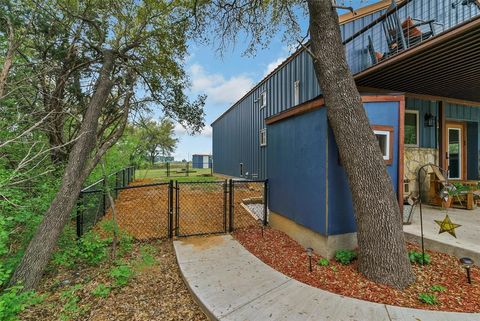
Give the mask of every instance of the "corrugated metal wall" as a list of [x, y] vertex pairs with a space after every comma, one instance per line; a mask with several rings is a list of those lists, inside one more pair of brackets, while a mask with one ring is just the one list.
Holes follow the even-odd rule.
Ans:
[[[212, 125], [213, 131], [213, 162], [214, 172], [226, 175], [240, 177], [240, 163], [243, 163], [244, 173], [248, 172], [250, 178], [254, 175], [262, 179], [267, 178], [266, 164], [267, 160], [266, 147], [260, 147], [260, 130], [265, 128], [264, 119], [288, 109], [294, 106], [294, 82], [300, 80], [300, 92], [299, 99], [300, 103], [313, 99], [321, 94], [315, 74], [311, 57], [304, 50], [288, 63], [268, 78], [259, 83], [255, 88], [216, 120]], [[372, 15], [363, 17], [352, 22], [341, 25], [342, 36], [347, 37], [365, 26], [382, 13], [378, 12]], [[267, 94], [266, 108], [259, 108], [259, 95], [266, 90]]]
[[[311, 58], [304, 50], [269, 77], [258, 84], [252, 91], [233, 106], [213, 123], [213, 154], [214, 172], [238, 177], [240, 173], [240, 163], [244, 164], [244, 173], [249, 172], [249, 178], [253, 177], [267, 178], [266, 166], [267, 156], [266, 147], [260, 147], [260, 130], [265, 128], [264, 119], [268, 117], [293, 107], [294, 84], [295, 80], [300, 80], [300, 103], [310, 100], [321, 94], [315, 74]], [[414, 0], [405, 7], [400, 13], [402, 20], [407, 16], [422, 19], [433, 18], [444, 24], [443, 29], [447, 29], [468, 19], [480, 13], [474, 6], [459, 6], [456, 10], [451, 9], [451, 5], [454, 0]], [[346, 45], [347, 56], [353, 72], [362, 70], [369, 66], [369, 57], [366, 49], [368, 33], [374, 36], [375, 48], [383, 48], [381, 44], [385, 42], [380, 23], [370, 31], [363, 34]], [[347, 39], [380, 16], [384, 12], [380, 11], [358, 19], [340, 26], [343, 39]], [[260, 108], [258, 98], [265, 89], [267, 93], [267, 102], [265, 108]]]

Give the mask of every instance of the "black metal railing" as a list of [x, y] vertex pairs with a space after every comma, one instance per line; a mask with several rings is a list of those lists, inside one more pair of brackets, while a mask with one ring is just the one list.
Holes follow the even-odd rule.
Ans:
[[[155, 177], [173, 178], [178, 177], [201, 176], [213, 176], [213, 165], [211, 161], [207, 162], [166, 162], [158, 163], [147, 168], [142, 169], [143, 176], [148, 176], [148, 172], [150, 171], [155, 173]], [[142, 178], [140, 174], [140, 178]]]
[[353, 74], [358, 73], [382, 61], [398, 54], [409, 48], [415, 46], [473, 18], [480, 14], [479, 6], [472, 3], [458, 4], [458, 0], [426, 1], [407, 0], [397, 5], [395, 1], [384, 13], [354, 34], [345, 38], [344, 42], [348, 63]]

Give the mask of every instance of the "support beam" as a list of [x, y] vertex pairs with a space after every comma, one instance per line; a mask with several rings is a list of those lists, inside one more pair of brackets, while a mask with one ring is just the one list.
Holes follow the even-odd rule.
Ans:
[[439, 164], [438, 165], [446, 170], [447, 164], [446, 152], [445, 148], [446, 130], [446, 116], [445, 111], [446, 105], [445, 101], [441, 100], [438, 104], [438, 119], [439, 125], [438, 123], [439, 128], [438, 135], [439, 160]]

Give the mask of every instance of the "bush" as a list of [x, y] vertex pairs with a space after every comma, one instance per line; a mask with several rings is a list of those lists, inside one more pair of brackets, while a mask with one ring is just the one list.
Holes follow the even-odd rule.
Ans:
[[94, 290], [93, 288], [92, 294], [97, 297], [105, 298], [109, 295], [111, 291], [110, 287], [109, 287], [104, 284], [98, 284], [96, 288]]
[[29, 306], [39, 303], [43, 300], [43, 296], [39, 296], [32, 291], [21, 292], [22, 288], [21, 286], [14, 286], [4, 290], [0, 295], [0, 320], [6, 321], [10, 321], [17, 320], [17, 314], [19, 313]]
[[355, 251], [351, 250], [338, 250], [335, 255], [335, 259], [336, 261], [342, 263], [340, 264], [346, 265], [350, 264], [353, 260], [357, 258], [357, 255]]
[[85, 263], [92, 266], [97, 265], [105, 260], [108, 255], [108, 248], [110, 241], [102, 238], [92, 230], [84, 234], [81, 239], [77, 241], [75, 230], [71, 227], [66, 227], [59, 241], [59, 249], [53, 256], [53, 263], [62, 266], [69, 268], [79, 263]]
[[110, 275], [114, 280], [116, 285], [120, 287], [127, 285], [129, 281], [134, 275], [134, 271], [127, 265], [121, 265], [117, 267], [116, 267], [111, 270]]
[[410, 262], [412, 263], [416, 263], [422, 265], [426, 265], [430, 264], [431, 260], [430, 255], [427, 253], [426, 252], [424, 258], [421, 252], [414, 251], [410, 251], [408, 254]]
[[329, 260], [325, 258], [321, 258], [317, 263], [317, 265], [322, 266], [328, 266], [329, 264]]
[[77, 295], [77, 291], [83, 287], [81, 285], [77, 284], [62, 292], [60, 296], [62, 301], [64, 304], [61, 311], [60, 316], [60, 321], [66, 321], [78, 319], [87, 309], [87, 307], [82, 307], [78, 306], [78, 302], [80, 301], [80, 297]]
[[435, 294], [425, 293], [420, 293], [419, 296], [419, 300], [424, 303], [431, 305], [433, 305], [438, 304], [438, 300]]

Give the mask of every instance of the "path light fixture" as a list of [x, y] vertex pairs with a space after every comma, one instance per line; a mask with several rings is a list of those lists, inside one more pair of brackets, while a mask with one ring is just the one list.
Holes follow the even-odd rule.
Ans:
[[473, 266], [474, 262], [471, 258], [465, 257], [464, 257], [460, 259], [460, 263], [462, 264], [462, 267], [466, 269], [467, 276], [467, 280], [469, 284], [473, 283], [471, 281], [470, 268]]
[[307, 255], [309, 259], [309, 272], [312, 272], [312, 262], [313, 248], [309, 247], [307, 248], [306, 249]]

